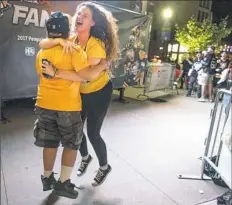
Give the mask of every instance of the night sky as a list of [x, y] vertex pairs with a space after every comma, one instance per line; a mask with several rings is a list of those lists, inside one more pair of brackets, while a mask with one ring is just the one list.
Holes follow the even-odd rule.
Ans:
[[213, 20], [217, 21], [224, 17], [229, 16], [230, 16], [231, 19], [232, 17], [232, 0], [223, 1], [221, 0], [213, 0], [212, 10], [214, 19]]
[[[232, 27], [232, 0], [223, 1], [221, 0], [213, 0], [212, 10], [213, 14], [213, 22], [219, 22], [221, 19], [227, 17], [225, 16], [229, 16], [229, 22], [228, 22], [230, 27]], [[226, 39], [225, 40], [230, 42], [231, 45], [232, 43], [232, 34], [230, 34], [230, 36]]]

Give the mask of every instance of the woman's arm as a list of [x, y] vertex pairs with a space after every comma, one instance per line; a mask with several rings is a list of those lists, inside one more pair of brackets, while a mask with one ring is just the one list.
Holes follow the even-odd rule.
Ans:
[[80, 46], [79, 46], [72, 42], [71, 41], [60, 38], [53, 39], [47, 38], [46, 39], [42, 39], [39, 44], [40, 48], [44, 49], [48, 49], [58, 45], [60, 45], [64, 48], [63, 49], [64, 54], [70, 54], [73, 52], [73, 48], [74, 49], [78, 51], [80, 48], [81, 50]]
[[57, 38], [56, 39], [46, 38], [47, 39], [42, 39], [39, 43], [40, 48], [45, 49], [51, 48], [55, 46], [60, 45], [60, 43], [61, 39]]
[[53, 77], [60, 78], [67, 80], [79, 82], [86, 81], [83, 78], [79, 77], [76, 71], [73, 71], [61, 70], [57, 68], [51, 64], [49, 64], [46, 62], [42, 64], [42, 72]]
[[[69, 41], [65, 41], [64, 39], [57, 38], [55, 39], [45, 38], [47, 39], [42, 39], [39, 44], [40, 48], [45, 49], [51, 48], [55, 46], [60, 45], [64, 47], [64, 51], [65, 53], [72, 52], [72, 48], [78, 49], [78, 46], [75, 44]], [[100, 63], [101, 59], [102, 58], [94, 58], [90, 57], [89, 59], [88, 57], [88, 63], [93, 66], [98, 65]]]
[[98, 58], [88, 57], [87, 56], [89, 65], [94, 66], [96, 66], [100, 64], [101, 58]]
[[97, 65], [91, 66], [87, 68], [81, 69], [83, 70], [78, 71], [78, 75], [82, 78], [88, 81], [92, 81], [96, 79], [100, 74], [102, 71], [107, 70], [107, 61], [105, 59], [101, 59], [99, 64]]
[[98, 65], [85, 68], [77, 72], [75, 71], [69, 71], [61, 70], [58, 68], [56, 68], [52, 65], [45, 63], [43, 65], [43, 73], [45, 73], [49, 75], [54, 77], [68, 80], [73, 81], [91, 81], [97, 78], [102, 71], [107, 69], [107, 63], [103, 58]]
[[57, 69], [57, 70], [54, 77], [63, 79], [72, 81], [77, 82], [83, 82], [86, 80], [82, 78], [77, 74], [77, 72], [75, 71], [69, 71], [61, 70]]
[[[103, 70], [107, 70], [107, 63], [105, 59], [105, 51], [103, 46], [102, 48], [102, 45], [95, 44], [91, 46], [92, 50], [90, 49], [88, 52], [89, 56], [94, 56], [92, 57], [87, 57], [89, 67], [82, 69], [77, 72], [77, 76], [73, 76], [73, 72], [72, 74], [66, 72], [65, 74], [63, 70], [58, 70], [56, 77], [65, 79], [78, 81], [81, 79], [79, 78], [86, 80], [91, 81], [97, 78], [99, 75]], [[79, 57], [77, 52], [75, 52], [73, 58], [74, 59], [78, 60]], [[49, 70], [49, 65], [47, 65], [48, 72], [53, 72], [51, 75], [53, 76], [54, 74], [53, 70], [51, 67]], [[69, 41], [63, 41], [61, 39], [60, 43], [65, 42], [65, 45], [67, 45]], [[79, 50], [80, 52], [84, 52], [83, 50]], [[93, 54], [93, 50], [94, 51], [94, 55], [90, 55]], [[64, 47], [66, 46], [60, 45]], [[50, 40], [49, 38], [47, 41]], [[46, 42], [45, 39], [44, 42]], [[54, 43], [53, 45], [56, 43], [52, 42]], [[78, 64], [77, 67], [79, 67]]]
[[78, 73], [74, 71], [66, 71], [57, 69], [57, 70], [54, 77], [68, 80], [78, 82], [91, 81], [97, 78], [101, 72], [102, 66], [100, 63], [99, 65], [94, 68], [89, 67], [81, 70]]

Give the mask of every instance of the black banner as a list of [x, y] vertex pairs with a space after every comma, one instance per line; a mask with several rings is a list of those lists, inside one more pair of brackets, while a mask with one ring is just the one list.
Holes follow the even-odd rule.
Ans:
[[[1, 1], [0, 18], [0, 87], [1, 85], [0, 99], [6, 100], [20, 98], [32, 97], [36, 96], [38, 80], [35, 68], [35, 58], [38, 51], [39, 51], [38, 42], [46, 36], [45, 22], [51, 12], [60, 11], [73, 15], [77, 6], [82, 1], [52, 1], [42, 0], [38, 1], [34, 0], [22, 0], [20, 1]], [[120, 44], [120, 60], [112, 69], [112, 76], [114, 88], [120, 88], [126, 84], [128, 85], [143, 84], [143, 77], [145, 73], [147, 51], [148, 49], [148, 44], [150, 24], [151, 20], [146, 16], [133, 12], [104, 4], [103, 5], [106, 9], [111, 11], [116, 19], [118, 20]]]

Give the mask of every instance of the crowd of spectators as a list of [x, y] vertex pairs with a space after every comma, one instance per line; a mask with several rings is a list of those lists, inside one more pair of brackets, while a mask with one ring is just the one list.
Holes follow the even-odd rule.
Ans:
[[218, 89], [222, 89], [222, 88], [230, 90], [232, 86], [232, 61], [231, 56], [227, 53], [223, 51], [218, 55], [215, 54], [215, 47], [210, 45], [206, 51], [196, 51], [194, 58], [190, 57], [184, 58], [182, 62], [182, 67], [176, 62], [177, 74], [180, 80], [180, 89], [186, 88], [186, 97], [190, 97], [196, 93], [199, 102], [204, 102], [208, 101], [213, 102], [215, 99]]

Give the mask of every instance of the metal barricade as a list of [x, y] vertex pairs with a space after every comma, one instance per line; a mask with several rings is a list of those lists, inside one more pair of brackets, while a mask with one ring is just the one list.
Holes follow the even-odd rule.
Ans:
[[[145, 77], [145, 85], [143, 91], [143, 93], [138, 95], [137, 98], [141, 97], [142, 96], [146, 97], [149, 100], [155, 101], [155, 99], [151, 99], [147, 94], [152, 92], [159, 91], [173, 90], [175, 89], [177, 94], [179, 94], [177, 86], [175, 84], [175, 80], [176, 66], [175, 64], [167, 63], [148, 63], [147, 69], [147, 74]], [[161, 99], [160, 100], [156, 98], [158, 101], [158, 103]]]
[[[211, 120], [207, 138], [206, 137], [204, 155], [202, 158], [202, 164], [200, 176], [180, 175], [177, 177], [180, 179], [201, 180], [213, 180], [209, 177], [204, 175], [205, 165], [207, 163], [214, 169], [216, 173], [220, 175], [224, 182], [228, 181], [221, 175], [219, 168], [218, 170], [218, 163], [220, 154], [222, 149], [223, 141], [222, 137], [224, 133], [225, 127], [228, 123], [232, 123], [231, 110], [232, 90], [232, 89], [228, 90], [223, 89], [219, 90], [216, 96], [214, 107], [211, 112]], [[216, 156], [216, 161], [212, 162], [213, 156]]]

